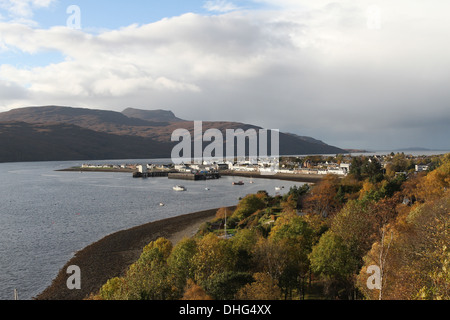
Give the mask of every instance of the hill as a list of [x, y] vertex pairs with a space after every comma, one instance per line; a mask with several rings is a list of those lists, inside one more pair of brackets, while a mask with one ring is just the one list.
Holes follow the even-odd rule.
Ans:
[[121, 113], [130, 118], [136, 118], [154, 122], [179, 122], [184, 120], [177, 118], [172, 111], [160, 110], [144, 110], [131, 108], [127, 108]]
[[169, 145], [140, 137], [122, 136], [93, 131], [69, 124], [32, 124], [21, 122], [1, 122], [0, 127], [0, 162], [56, 161], [117, 159], [140, 158], [156, 158], [165, 157], [170, 151]]
[[[33, 161], [50, 160], [102, 159], [135, 158], [170, 158], [172, 149], [175, 143], [171, 142], [171, 135], [177, 129], [185, 128], [193, 132], [193, 122], [177, 118], [171, 111], [157, 110], [151, 111], [127, 108], [123, 113], [111, 111], [55, 106], [22, 108], [0, 113], [0, 147], [3, 151], [0, 155], [0, 161]], [[309, 137], [303, 137], [287, 133], [280, 133], [280, 155], [329, 154], [347, 153], [346, 151]], [[257, 126], [235, 122], [203, 122], [203, 131], [213, 128], [221, 130], [224, 134], [226, 129], [262, 129]], [[29, 148], [23, 148], [26, 144]]]

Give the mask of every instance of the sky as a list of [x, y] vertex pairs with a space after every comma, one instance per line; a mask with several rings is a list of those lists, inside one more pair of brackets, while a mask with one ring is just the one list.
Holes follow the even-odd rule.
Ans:
[[20, 0], [0, 0], [0, 112], [27, 106], [56, 105], [120, 111], [127, 107], [172, 110], [178, 117], [189, 120], [218, 121], [236, 121], [312, 137], [338, 147], [383, 150], [411, 147], [450, 150], [450, 18], [450, 1], [446, 0], [246, 0], [151, 1], [145, 0], [112, 1]]

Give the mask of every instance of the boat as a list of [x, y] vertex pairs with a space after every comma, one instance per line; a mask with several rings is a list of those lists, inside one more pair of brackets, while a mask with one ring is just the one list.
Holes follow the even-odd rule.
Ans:
[[176, 186], [172, 188], [174, 189], [172, 190], [177, 191], [186, 191], [187, 189], [183, 186]]
[[277, 191], [281, 191], [282, 188], [280, 187], [275, 187], [276, 192]]
[[165, 204], [161, 202], [160, 205], [161, 207], [165, 206]]
[[244, 182], [242, 181], [238, 181], [240, 182], [233, 182], [233, 185], [240, 185], [238, 186], [244, 185]]

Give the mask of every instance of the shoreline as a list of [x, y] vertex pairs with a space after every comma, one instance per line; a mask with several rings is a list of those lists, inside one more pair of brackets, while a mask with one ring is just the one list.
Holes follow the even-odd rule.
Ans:
[[[91, 293], [96, 293], [111, 278], [123, 276], [131, 264], [138, 260], [145, 246], [161, 237], [168, 239], [175, 245], [185, 237], [193, 237], [202, 223], [212, 220], [216, 216], [217, 208], [165, 219], [153, 222], [111, 234], [79, 251], [70, 259], [60, 271], [50, 286], [37, 296], [33, 300], [82, 300], [88, 297]], [[66, 271], [70, 265], [75, 265], [81, 268], [81, 290], [68, 290], [66, 283], [69, 276]], [[236, 206], [227, 207], [234, 210]]]
[[[221, 176], [242, 177], [246, 178], [265, 179], [273, 179], [287, 181], [308, 183], [312, 183], [314, 184], [319, 182], [323, 179], [324, 175], [312, 174], [294, 174], [278, 173], [274, 175], [262, 175], [259, 173], [251, 173], [231, 171], [223, 171], [219, 173]], [[103, 172], [126, 173], [132, 173], [136, 170], [124, 169], [111, 169], [89, 168], [68, 168], [66, 169], [55, 170], [61, 172]]]
[[262, 175], [259, 173], [253, 173], [237, 172], [228, 171], [224, 172], [220, 172], [222, 176], [239, 177], [249, 178], [262, 179], [272, 179], [277, 180], [297, 182], [310, 183], [315, 184], [323, 180], [324, 176], [323, 175], [313, 174], [308, 175], [304, 174], [295, 174], [277, 173], [274, 175]]

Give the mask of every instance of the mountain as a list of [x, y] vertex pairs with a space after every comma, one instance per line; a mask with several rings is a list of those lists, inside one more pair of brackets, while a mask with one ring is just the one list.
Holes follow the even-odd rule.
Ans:
[[[15, 161], [79, 160], [149, 158], [170, 158], [172, 148], [177, 143], [171, 142], [171, 135], [175, 130], [184, 128], [193, 132], [193, 122], [177, 118], [171, 111], [157, 110], [150, 111], [128, 108], [122, 112], [55, 106], [46, 106], [42, 107], [30, 107], [11, 110], [0, 114], [0, 162]], [[287, 133], [280, 133], [280, 155], [322, 154], [333, 154], [346, 153], [346, 151], [336, 147], [330, 146], [316, 139]], [[234, 122], [219, 121], [215, 122], [203, 122], [203, 131], [214, 128], [221, 130], [224, 134], [226, 129], [262, 129], [253, 125]]]
[[124, 115], [130, 118], [136, 118], [154, 122], [180, 122], [185, 120], [177, 118], [172, 111], [160, 110], [144, 110], [132, 108], [128, 108], [121, 112]]
[[0, 122], [0, 162], [54, 161], [119, 159], [138, 158], [156, 158], [165, 157], [172, 149], [166, 144], [139, 137], [114, 135], [82, 128], [71, 124], [33, 124], [22, 122]]
[[437, 150], [432, 150], [427, 148], [419, 147], [409, 147], [407, 148], [402, 148], [394, 150], [395, 151], [435, 151]]

